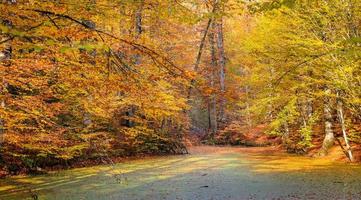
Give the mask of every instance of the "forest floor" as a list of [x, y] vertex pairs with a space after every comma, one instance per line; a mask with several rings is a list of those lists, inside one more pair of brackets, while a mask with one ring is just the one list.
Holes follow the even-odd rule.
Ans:
[[361, 199], [361, 165], [342, 162], [329, 159], [314, 158], [287, 154], [274, 147], [253, 147], [249, 148], [233, 147], [216, 147], [202, 146], [200, 147], [192, 147], [189, 155], [153, 157], [128, 161], [112, 165], [105, 165], [52, 172], [45, 175], [33, 176], [16, 176], [0, 180], [0, 199], [59, 199], [63, 200], [70, 199], [122, 199], [126, 200], [139, 199], [151, 200], [156, 199], [243, 199]]

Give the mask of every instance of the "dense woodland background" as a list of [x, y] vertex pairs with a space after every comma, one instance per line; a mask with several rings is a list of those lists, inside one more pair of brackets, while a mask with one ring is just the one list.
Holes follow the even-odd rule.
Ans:
[[63, 0], [52, 1], [30, 0], [1, 0], [0, 5], [0, 103], [1, 164], [3, 171], [12, 173], [37, 171], [46, 167], [65, 167], [88, 161], [100, 163], [108, 162], [117, 157], [152, 154], [186, 153], [186, 146], [191, 142], [200, 141], [207, 144], [260, 145], [280, 144], [291, 152], [304, 153], [317, 150], [317, 155], [324, 156], [332, 145], [340, 145], [349, 159], [355, 160], [361, 140], [361, 0], [321, 0], [317, 1], [295, 0], [250, 1], [232, 0]]

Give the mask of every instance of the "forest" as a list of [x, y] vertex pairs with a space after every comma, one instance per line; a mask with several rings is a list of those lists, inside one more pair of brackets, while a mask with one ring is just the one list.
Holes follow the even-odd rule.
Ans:
[[53, 1], [31, 0], [1, 0], [0, 8], [0, 176], [40, 173], [49, 170], [114, 163], [121, 159], [159, 155], [187, 154], [190, 146], [244, 146], [255, 147], [278, 146], [279, 150], [294, 154], [320, 158], [329, 156], [330, 149], [335, 148], [342, 152], [344, 162], [361, 162], [361, 0], [353, 0], [129, 0], [57, 0]]

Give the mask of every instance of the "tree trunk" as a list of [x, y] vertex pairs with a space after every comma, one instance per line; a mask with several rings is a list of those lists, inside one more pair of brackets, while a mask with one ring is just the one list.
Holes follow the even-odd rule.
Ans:
[[312, 105], [312, 100], [307, 97], [305, 97], [300, 100], [298, 105], [301, 111], [301, 115], [304, 128], [305, 127], [309, 125], [309, 120], [311, 119], [313, 110]]
[[[203, 51], [208, 33], [212, 24], [213, 22], [214, 24], [214, 14], [216, 13], [218, 5], [218, 1], [217, 0], [213, 3], [213, 7], [211, 12], [211, 16], [208, 20], [207, 24], [200, 42], [199, 50], [198, 51], [195, 64], [194, 67], [194, 72], [197, 72], [200, 64]], [[188, 94], [187, 99], [190, 99], [192, 91], [192, 87], [194, 86], [195, 81], [194, 77], [191, 81], [191, 85], [188, 90]]]
[[[144, 1], [142, 0], [138, 0], [138, 4], [134, 14], [134, 27], [135, 25], [134, 34], [134, 38], [137, 39], [140, 37], [143, 31], [142, 23], [142, 19], [143, 5]], [[136, 53], [134, 56], [134, 64], [136, 65], [140, 65], [141, 63], [141, 58], [140, 54]]]
[[269, 89], [268, 93], [268, 97], [270, 100], [268, 103], [267, 108], [267, 117], [269, 121], [272, 121], [274, 117], [273, 114], [273, 105], [271, 99], [272, 101], [274, 94], [274, 83], [273, 85], [272, 81], [274, 77], [275, 71], [273, 67], [271, 66], [269, 66], [269, 72], [270, 76], [269, 83], [267, 86], [268, 90]]
[[[135, 39], [138, 39], [141, 35], [143, 32], [142, 21], [142, 17], [144, 0], [139, 0], [138, 3], [138, 5], [135, 11], [134, 17], [135, 29], [134, 31], [135, 35], [134, 34]], [[135, 122], [128, 118], [132, 118], [135, 114], [136, 109], [134, 106], [130, 106], [130, 107], [126, 113], [128, 119], [126, 121], [126, 126], [129, 127], [133, 127]], [[136, 53], [134, 56], [134, 64], [136, 65], [140, 65], [141, 63], [141, 58], [140, 54]]]
[[[352, 162], [354, 161], [351, 147], [349, 143], [349, 142], [346, 130], [345, 121], [343, 111], [343, 103], [341, 99], [339, 98], [337, 100], [337, 108], [338, 118], [341, 125], [343, 136], [346, 146], [347, 155], [350, 161]], [[336, 94], [339, 96], [339, 92]]]
[[224, 112], [225, 108], [225, 83], [225, 57], [224, 44], [223, 25], [223, 20], [221, 17], [217, 23], [216, 22], [217, 39], [217, 43], [219, 62], [220, 87], [221, 91], [220, 102], [220, 109], [219, 113], [220, 121], [223, 122], [225, 121], [225, 116]]
[[[214, 24], [212, 27], [212, 31], [210, 31], [209, 36], [210, 47], [211, 55], [211, 64], [212, 68], [210, 74], [210, 87], [214, 90], [215, 85], [214, 82], [215, 73], [217, 68], [217, 64], [216, 53], [214, 37]], [[212, 91], [210, 104], [210, 108], [211, 126], [212, 136], [214, 136], [217, 131], [217, 123], [216, 96], [215, 92], [213, 91]]]
[[[0, 101], [0, 110], [1, 108], [4, 112], [5, 110], [6, 105], [5, 100], [6, 90], [7, 84], [4, 77], [5, 74], [1, 73], [0, 75], [2, 76], [2, 80], [1, 93], [0, 93], [2, 97]], [[2, 146], [2, 144], [4, 140], [5, 136], [5, 120], [1, 115], [0, 117], [0, 149]], [[0, 63], [2, 63], [2, 61], [0, 58]]]
[[283, 127], [284, 131], [282, 137], [282, 141], [284, 145], [288, 148], [289, 146], [289, 138], [290, 134], [288, 122], [286, 120], [283, 124]]
[[[207, 23], [206, 28], [205, 30], [202, 38], [200, 44], [194, 67], [194, 72], [197, 72], [198, 70], [202, 55], [204, 46], [205, 44], [206, 38], [208, 34], [208, 32], [212, 23], [212, 18], [210, 18]], [[195, 82], [195, 79], [192, 79], [191, 81], [191, 85], [188, 90], [188, 94], [187, 99], [190, 99], [192, 92], [192, 88]]]
[[[12, 48], [11, 39], [9, 35], [2, 34], [4, 35], [0, 35], [0, 41], [7, 41], [0, 45], [0, 63], [3, 67], [7, 67], [11, 65], [10, 60], [12, 56]], [[7, 86], [8, 88], [8, 84], [5, 78], [5, 70], [2, 70], [2, 73], [0, 74], [2, 78], [1, 82], [2, 82], [1, 90], [0, 93], [2, 97], [0, 101], [0, 108], [5, 111], [6, 105], [6, 101], [5, 101]], [[0, 148], [2, 148], [2, 146], [5, 136], [5, 119], [0, 117]], [[10, 28], [12, 27], [12, 23], [11, 22], [7, 20], [3, 20], [2, 23], [6, 26]]]
[[312, 117], [313, 113], [313, 103], [312, 99], [308, 98], [306, 104], [306, 115], [308, 118], [308, 119]]
[[142, 18], [143, 4], [143, 0], [140, 0], [139, 3], [139, 4], [135, 12], [135, 34], [136, 38], [140, 36], [141, 35], [143, 31], [142, 26]]
[[328, 95], [331, 93], [330, 89], [326, 89], [325, 92], [326, 93], [324, 99], [324, 109], [325, 137], [323, 141], [322, 147], [320, 150], [319, 154], [320, 156], [324, 156], [327, 155], [329, 149], [333, 146], [335, 139], [334, 134], [332, 128], [332, 120], [331, 103], [330, 99]]

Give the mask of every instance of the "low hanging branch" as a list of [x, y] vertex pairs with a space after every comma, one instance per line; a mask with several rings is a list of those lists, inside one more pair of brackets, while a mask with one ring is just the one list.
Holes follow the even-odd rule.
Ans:
[[[32, 11], [48, 16], [53, 16], [69, 20], [84, 27], [85, 28], [95, 32], [99, 35], [104, 35], [113, 39], [114, 39], [131, 46], [138, 51], [150, 57], [154, 63], [158, 66], [164, 67], [169, 73], [176, 76], [180, 76], [189, 79], [184, 70], [176, 66], [172, 61], [146, 46], [130, 41], [123, 39], [102, 30], [97, 29], [94, 27], [82, 21], [68, 15], [56, 13], [53, 12], [36, 9], [30, 9], [30, 11]], [[178, 72], [177, 74], [172, 68], [177, 70]]]
[[[13, 35], [9, 37], [1, 41], [0, 40], [0, 44], [1, 44], [11, 41], [17, 37], [20, 37], [16, 35]], [[25, 33], [35, 29], [45, 24], [43, 23], [45, 22], [42, 22], [38, 24], [32, 27], [31, 27], [24, 31], [22, 32], [26, 32]], [[32, 42], [31, 38], [27, 36], [21, 36], [25, 39], [31, 42]]]
[[279, 85], [286, 75], [287, 75], [293, 71], [297, 69], [297, 68], [314, 61], [324, 56], [328, 55], [333, 52], [328, 52], [324, 53], [316, 55], [311, 56], [311, 58], [301, 62], [293, 66], [292, 66], [278, 78], [274, 81], [272, 85], [277, 86]]

